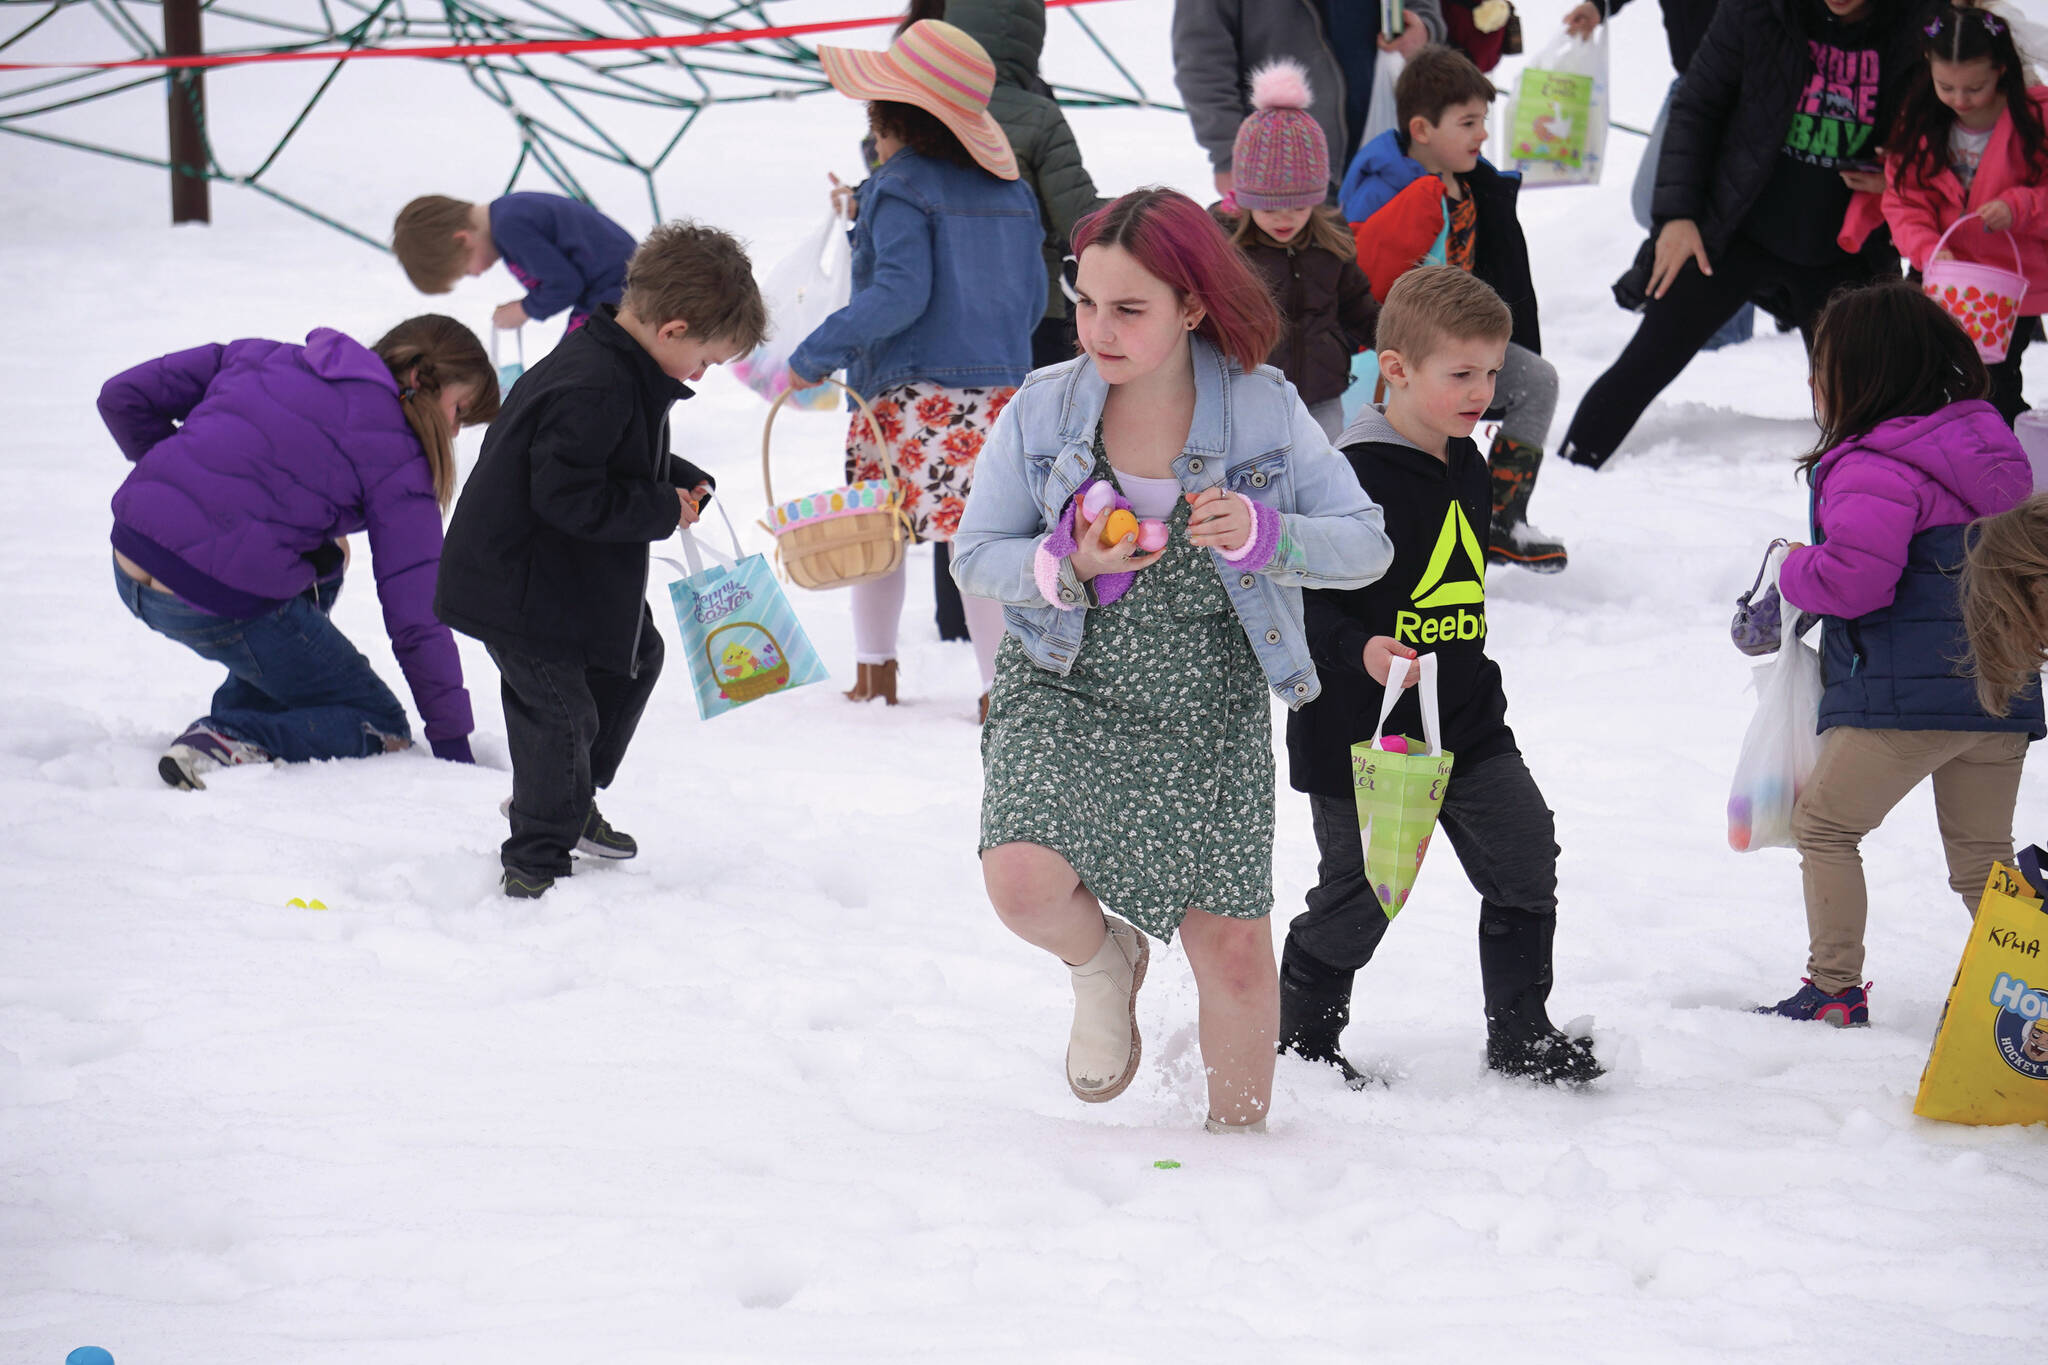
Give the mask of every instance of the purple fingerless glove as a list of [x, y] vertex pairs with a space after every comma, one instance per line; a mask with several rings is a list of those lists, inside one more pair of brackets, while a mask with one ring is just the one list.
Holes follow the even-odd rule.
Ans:
[[465, 764], [474, 764], [474, 759], [469, 741], [465, 735], [450, 739], [430, 741], [430, 747], [434, 757], [441, 760]]
[[[1079, 487], [1064, 509], [1054, 529], [1040, 545], [1034, 559], [1034, 579], [1043, 597], [1049, 605], [1060, 610], [1077, 610], [1081, 604], [1063, 601], [1059, 590], [1060, 564], [1074, 553], [1079, 546], [1074, 533], [1078, 506], [1090, 488], [1101, 480], [1089, 479]], [[1134, 571], [1098, 574], [1092, 582], [1097, 605], [1108, 605], [1119, 599], [1129, 588], [1135, 576]], [[1118, 493], [1114, 501], [1115, 506], [1130, 510], [1129, 502]]]
[[1219, 551], [1224, 560], [1235, 567], [1257, 572], [1271, 563], [1278, 548], [1282, 529], [1282, 516], [1275, 510], [1240, 493], [1235, 495], [1244, 503], [1252, 518], [1254, 531], [1244, 544], [1234, 551]]

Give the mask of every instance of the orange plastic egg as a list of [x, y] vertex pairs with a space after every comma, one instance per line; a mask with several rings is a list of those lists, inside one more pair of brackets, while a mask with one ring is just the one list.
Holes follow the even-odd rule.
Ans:
[[1139, 521], [1132, 512], [1119, 508], [1111, 511], [1102, 521], [1101, 541], [1104, 546], [1112, 546], [1118, 543], [1126, 536], [1135, 536], [1139, 530]]

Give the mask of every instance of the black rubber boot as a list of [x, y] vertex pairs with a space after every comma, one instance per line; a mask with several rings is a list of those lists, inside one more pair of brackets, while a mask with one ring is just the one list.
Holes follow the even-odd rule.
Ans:
[[1572, 1038], [1554, 1027], [1546, 1011], [1552, 984], [1552, 946], [1555, 916], [1489, 909], [1482, 911], [1479, 944], [1488, 1031], [1487, 1057], [1490, 1068], [1504, 1075], [1552, 1084], [1583, 1085], [1604, 1074], [1588, 1038]]
[[1512, 564], [1540, 573], [1556, 573], [1568, 567], [1565, 545], [1528, 525], [1527, 510], [1544, 453], [1541, 448], [1497, 435], [1488, 457], [1492, 483], [1492, 518], [1488, 554], [1490, 564]]
[[1371, 1079], [1356, 1070], [1341, 1053], [1340, 1036], [1347, 1025], [1354, 972], [1328, 966], [1298, 947], [1290, 937], [1284, 948], [1280, 970], [1280, 1023], [1278, 1051], [1336, 1067], [1351, 1088], [1360, 1089]]

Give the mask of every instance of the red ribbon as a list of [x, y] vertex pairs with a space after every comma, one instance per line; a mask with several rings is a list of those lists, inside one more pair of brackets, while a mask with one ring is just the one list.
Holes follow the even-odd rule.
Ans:
[[[112, 61], [0, 62], [0, 71], [64, 69], [203, 68], [277, 62], [317, 62], [380, 58], [441, 59], [599, 51], [622, 51], [698, 47], [765, 40], [899, 23], [900, 13], [880, 17], [817, 22], [725, 32], [590, 39], [567, 39], [485, 44], [453, 44], [400, 48], [359, 48], [146, 57]], [[1109, 0], [1046, 0], [1049, 9], [1105, 2]]]

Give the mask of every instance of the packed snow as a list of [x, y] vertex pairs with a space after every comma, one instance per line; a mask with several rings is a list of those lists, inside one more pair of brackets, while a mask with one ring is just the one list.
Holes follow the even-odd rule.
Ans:
[[[391, 260], [254, 195], [216, 186], [214, 226], [170, 230], [162, 173], [13, 138], [0, 142], [8, 535], [0, 539], [0, 823], [0, 1359], [51, 1364], [90, 1341], [124, 1364], [810, 1360], [1745, 1360], [2002, 1361], [2040, 1349], [2039, 1231], [2048, 1214], [2045, 1130], [1950, 1127], [1911, 1115], [1915, 1086], [1965, 933], [1924, 790], [1867, 841], [1873, 1028], [1846, 1032], [1750, 1016], [1797, 985], [1806, 944], [1795, 855], [1728, 851], [1722, 802], [1751, 702], [1726, 622], [1769, 537], [1802, 533], [1805, 497], [1789, 461], [1814, 438], [1798, 338], [1773, 335], [1693, 362], [1605, 472], [1546, 468], [1532, 517], [1572, 547], [1564, 576], [1491, 575], [1491, 630], [1521, 744], [1557, 815], [1563, 855], [1555, 1017], [1590, 1015], [1613, 1074], [1581, 1094], [1501, 1081], [1484, 1070], [1472, 891], [1443, 847], [1359, 987], [1348, 1047], [1392, 1083], [1354, 1094], [1328, 1069], [1283, 1059], [1267, 1136], [1206, 1136], [1191, 979], [1177, 950], [1158, 955], [1140, 1001], [1144, 1070], [1115, 1104], [1076, 1103], [1060, 1068], [1071, 996], [1059, 965], [1006, 934], [985, 904], [974, 855], [980, 778], [971, 651], [935, 638], [927, 551], [914, 558], [900, 708], [852, 707], [824, 685], [698, 722], [678, 650], [604, 812], [643, 846], [637, 862], [586, 870], [537, 903], [506, 901], [495, 884], [508, 772], [493, 666], [466, 640], [479, 766], [403, 756], [219, 774], [197, 795], [166, 789], [155, 756], [207, 702], [217, 670], [132, 620], [111, 591], [107, 501], [126, 468], [93, 411], [101, 381], [138, 360], [202, 342], [337, 327], [367, 341], [407, 314], [442, 308], [478, 327], [518, 289], [501, 271], [430, 302]], [[508, 123], [450, 67], [382, 61], [346, 73], [272, 176], [374, 227], [416, 192], [491, 195], [514, 156]], [[856, 173], [859, 106], [828, 95], [710, 110], [659, 179], [666, 207], [743, 233], [763, 272], [825, 212], [826, 172]], [[1641, 239], [1626, 206], [1641, 140], [1617, 131], [1602, 186], [1532, 192], [1522, 201], [1565, 420], [1632, 328], [1606, 291]], [[677, 448], [716, 471], [749, 550], [759, 550], [761, 400], [720, 374], [675, 413]], [[1097, 184], [1209, 186], [1184, 116], [1153, 108], [1071, 114]], [[210, 76], [213, 126], [240, 165], [324, 71], [267, 69]], [[1614, 116], [1647, 127], [1670, 75], [1656, 5], [1637, 4], [1614, 21]], [[1124, 0], [1087, 16], [1155, 95], [1172, 99], [1167, 0]], [[837, 483], [840, 417], [792, 413], [774, 431], [778, 488]], [[1276, 934], [1314, 879], [1306, 801], [1280, 793]], [[360, 544], [337, 619], [402, 695]], [[68, 125], [145, 146], [162, 132], [161, 90], [144, 89]], [[1118, 78], [1071, 23], [1055, 17], [1045, 68], [1054, 79], [1108, 88]], [[834, 671], [851, 671], [845, 598], [798, 593], [795, 606]], [[593, 172], [587, 184], [636, 233], [650, 213], [630, 179]], [[2048, 775], [2037, 762], [2020, 794], [2021, 837], [2048, 839]], [[58, 58], [106, 29], [74, 22], [17, 49]], [[1559, 20], [1563, 0], [1525, 0], [1532, 50]], [[2030, 387], [2048, 399], [2048, 352], [2035, 354]]]

